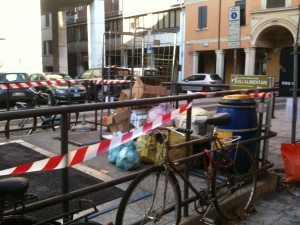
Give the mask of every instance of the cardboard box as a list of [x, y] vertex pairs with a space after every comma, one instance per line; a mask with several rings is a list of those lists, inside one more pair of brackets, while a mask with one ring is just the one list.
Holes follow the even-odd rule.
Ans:
[[115, 133], [116, 132], [120, 131], [123, 133], [127, 132], [128, 131], [134, 127], [129, 123], [128, 113], [128, 110], [124, 111], [118, 112], [117, 113], [106, 117], [106, 124], [107, 124], [110, 131]]
[[[118, 101], [130, 100], [130, 89], [124, 89], [122, 91], [121, 89], [120, 97], [119, 95]], [[122, 108], [118, 108], [116, 109], [120, 112], [129, 110], [128, 109], [128, 107], [123, 107]]]
[[142, 126], [147, 123], [148, 111], [149, 110], [143, 109], [133, 109], [131, 113], [130, 122], [133, 126], [137, 128]]
[[118, 99], [119, 101], [126, 100], [130, 100], [130, 89], [125, 89], [121, 90], [121, 91], [120, 95]]
[[168, 96], [168, 91], [166, 87], [162, 86], [160, 86], [161, 82], [156, 80], [155, 77], [137, 77], [132, 89], [132, 97], [135, 98], [139, 99], [142, 98], [148, 98], [160, 96]]

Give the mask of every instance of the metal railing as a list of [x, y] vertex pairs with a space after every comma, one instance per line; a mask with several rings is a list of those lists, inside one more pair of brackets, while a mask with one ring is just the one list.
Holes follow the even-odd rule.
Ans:
[[[143, 99], [127, 100], [120, 102], [94, 103], [78, 105], [58, 106], [47, 108], [35, 109], [31, 109], [24, 111], [20, 111], [0, 112], [0, 121], [36, 116], [36, 117], [57, 114], [61, 115], [61, 128], [60, 132], [61, 148], [61, 154], [67, 154], [69, 150], [68, 145], [69, 119], [68, 115], [71, 113], [77, 113], [89, 111], [97, 111], [127, 107], [156, 104], [166, 102], [172, 102], [178, 105], [183, 102], [190, 102], [197, 99], [205, 98], [206, 96], [199, 94], [195, 94], [193, 95], [180, 95], [165, 97], [149, 98]], [[25, 208], [25, 212], [29, 212], [37, 210], [41, 208], [59, 203], [63, 203], [64, 208], [64, 212], [68, 212], [68, 201], [75, 198], [87, 195], [87, 194], [111, 187], [118, 184], [132, 180], [139, 172], [130, 175], [115, 179], [111, 181], [105, 182], [81, 189], [75, 191], [69, 192], [68, 187], [68, 168], [64, 168], [62, 171], [62, 186], [63, 194], [41, 201], [27, 205]], [[253, 142], [263, 141], [268, 144], [267, 140], [272, 137], [276, 136], [276, 132], [270, 130], [270, 124], [264, 125], [261, 124], [261, 133], [255, 138], [239, 142], [242, 144], [255, 141]], [[278, 90], [277, 88], [263, 88], [258, 90], [256, 89], [243, 90], [242, 93], [267, 92], [274, 92]], [[224, 91], [216, 92], [216, 96], [222, 96], [230, 94], [237, 94], [241, 93], [241, 90], [230, 90], [228, 91]], [[265, 170], [271, 167], [272, 163], [261, 164], [260, 170]], [[192, 121], [191, 120], [191, 108], [187, 112], [187, 121]], [[268, 110], [270, 113], [272, 110], [273, 104], [270, 104]], [[12, 213], [12, 211], [5, 211], [5, 215]], [[188, 204], [190, 202], [187, 198], [183, 200]], [[190, 129], [190, 123], [187, 122], [187, 129]], [[16, 210], [24, 212], [24, 208]], [[262, 158], [263, 163], [268, 159]], [[187, 134], [187, 141], [189, 138], [189, 134]], [[267, 148], [263, 150], [263, 152], [267, 151]], [[267, 156], [264, 152], [263, 157]], [[264, 149], [266, 146], [264, 143]]]

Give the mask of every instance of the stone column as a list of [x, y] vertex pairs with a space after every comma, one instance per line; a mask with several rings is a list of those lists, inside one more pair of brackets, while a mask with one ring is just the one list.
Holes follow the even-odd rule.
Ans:
[[126, 67], [128, 67], [128, 50], [126, 49], [121, 49], [121, 66]]
[[217, 50], [215, 51], [216, 55], [216, 74], [218, 74], [224, 81], [224, 51], [222, 50]]
[[244, 75], [254, 75], [255, 65], [255, 59], [256, 49], [252, 47], [244, 49], [245, 55], [245, 68]]
[[199, 58], [199, 52], [193, 52], [193, 72], [194, 74], [198, 73]]
[[53, 12], [52, 15], [52, 33], [53, 61], [53, 69], [55, 72], [68, 73], [68, 61], [67, 42], [66, 15], [64, 11], [61, 11], [57, 12]]
[[245, 64], [244, 75], [249, 75], [249, 71], [250, 59], [250, 50], [249, 48], [245, 48], [244, 50], [245, 54]]
[[88, 7], [87, 13], [88, 35], [88, 44], [89, 64], [89, 68], [102, 67], [103, 61], [103, 54], [102, 49], [103, 51], [103, 37], [105, 30], [104, 8], [104, 1], [102, 0], [93, 0], [89, 6]]

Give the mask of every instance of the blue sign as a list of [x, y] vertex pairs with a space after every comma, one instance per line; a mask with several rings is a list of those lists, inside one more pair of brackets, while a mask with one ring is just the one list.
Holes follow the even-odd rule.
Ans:
[[149, 45], [147, 47], [147, 53], [151, 53], [152, 49], [152, 47], [153, 46]]
[[236, 12], [232, 12], [231, 14], [231, 18], [234, 19], [238, 18], [237, 17], [237, 13]]
[[240, 7], [238, 6], [234, 6], [236, 7], [230, 7], [229, 10], [229, 18], [228, 16], [229, 21], [233, 21], [240, 20]]

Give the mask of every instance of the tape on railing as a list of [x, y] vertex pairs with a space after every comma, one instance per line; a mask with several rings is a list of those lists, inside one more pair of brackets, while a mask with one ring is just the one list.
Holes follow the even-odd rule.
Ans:
[[[228, 95], [230, 95], [230, 91], [231, 92], [235, 94], [248, 94], [255, 98], [259, 98], [263, 97], [265, 98], [269, 98], [273, 97], [273, 93], [271, 92], [265, 93], [267, 92], [258, 92], [252, 93], [253, 89], [241, 89], [237, 90], [229, 90], [225, 93]], [[188, 91], [187, 94], [198, 94], [202, 96], [203, 97], [209, 98], [218, 97], [220, 96], [220, 92], [194, 92]]]
[[83, 162], [93, 158], [99, 155], [124, 143], [134, 139], [146, 132], [150, 131], [170, 121], [178, 116], [192, 106], [192, 103], [183, 106], [163, 116], [158, 118], [152, 122], [150, 122], [141, 127], [128, 132], [120, 136], [113, 137], [112, 139], [103, 141], [97, 144], [86, 146], [78, 149], [67, 154], [63, 154], [42, 160], [21, 165], [11, 168], [0, 171], [0, 176], [26, 173], [40, 171], [44, 171], [60, 169], [76, 165]]
[[96, 84], [121, 84], [131, 82], [128, 80], [104, 80], [100, 79], [94, 80], [87, 79], [83, 79], [81, 80], [61, 80], [41, 81], [24, 82], [16, 83], [6, 83], [0, 84], [0, 89], [4, 90], [7, 89], [15, 89], [32, 87], [41, 86], [45, 86], [55, 84], [59, 84], [78, 83], [84, 81], [92, 82]]

